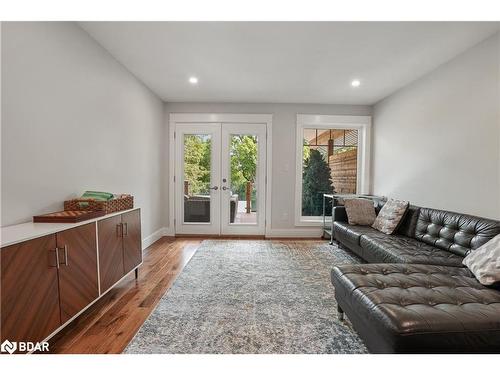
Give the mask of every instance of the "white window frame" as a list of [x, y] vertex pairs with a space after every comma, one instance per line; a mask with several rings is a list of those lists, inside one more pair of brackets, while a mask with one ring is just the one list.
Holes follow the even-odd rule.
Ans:
[[321, 226], [323, 222], [322, 216], [302, 216], [302, 202], [303, 134], [303, 130], [308, 128], [319, 129], [354, 129], [358, 130], [357, 188], [357, 194], [369, 194], [370, 188], [370, 166], [371, 124], [371, 116], [348, 116], [297, 114], [296, 139], [296, 177], [295, 200], [295, 226]]

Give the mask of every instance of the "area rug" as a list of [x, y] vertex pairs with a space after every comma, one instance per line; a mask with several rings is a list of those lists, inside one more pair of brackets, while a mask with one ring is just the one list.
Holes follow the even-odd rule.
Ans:
[[358, 258], [335, 246], [319, 241], [304, 241], [284, 242], [276, 241], [206, 240], [200, 247], [167, 293], [127, 347], [124, 353], [366, 353], [366, 348], [348, 323], [339, 321], [333, 287], [330, 281], [330, 271], [333, 265], [359, 262]]

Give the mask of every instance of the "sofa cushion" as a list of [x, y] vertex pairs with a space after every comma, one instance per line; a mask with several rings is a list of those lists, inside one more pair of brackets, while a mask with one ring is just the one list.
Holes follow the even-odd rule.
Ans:
[[363, 249], [364, 258], [369, 262], [386, 263], [414, 263], [442, 265], [462, 267], [462, 257], [411, 238], [400, 235], [377, 235], [369, 234], [360, 238], [360, 245]]
[[421, 241], [439, 248], [461, 256], [465, 256], [469, 250], [474, 250], [488, 241], [500, 233], [500, 222], [474, 216], [445, 211], [421, 207], [416, 229], [415, 237]]
[[359, 245], [361, 236], [365, 234], [377, 235], [378, 231], [369, 226], [351, 225], [347, 223], [341, 222], [333, 222], [334, 239], [335, 238], [343, 242], [347, 242], [355, 245]]
[[420, 211], [420, 207], [416, 206], [410, 205], [407, 210], [399, 226], [396, 231], [396, 233], [406, 236], [406, 237], [415, 238], [416, 227]]
[[332, 281], [338, 303], [346, 312], [370, 350], [380, 352], [495, 352], [500, 351], [500, 291], [480, 284], [468, 269], [464, 268], [423, 265], [383, 264], [367, 264], [365, 265], [346, 265], [335, 267], [332, 271]]
[[464, 258], [463, 263], [475, 276], [482, 285], [491, 285], [496, 283], [500, 283], [500, 235], [498, 235], [474, 251], [472, 251]]
[[383, 207], [378, 214], [372, 226], [375, 229], [387, 234], [393, 234], [401, 222], [409, 206], [409, 202], [395, 199], [390, 199]]
[[372, 225], [376, 218], [375, 208], [373, 201], [367, 199], [357, 198], [355, 199], [345, 199], [344, 202], [347, 214], [349, 224], [354, 225]]

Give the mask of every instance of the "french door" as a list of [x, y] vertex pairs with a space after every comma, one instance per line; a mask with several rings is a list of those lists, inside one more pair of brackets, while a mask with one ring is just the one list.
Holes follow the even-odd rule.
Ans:
[[266, 154], [266, 124], [216, 123], [177, 123], [175, 129], [175, 230], [177, 234], [250, 235], [261, 235], [265, 234]]

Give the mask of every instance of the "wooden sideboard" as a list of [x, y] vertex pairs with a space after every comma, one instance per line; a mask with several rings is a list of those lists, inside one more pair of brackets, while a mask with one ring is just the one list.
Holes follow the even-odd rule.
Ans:
[[137, 243], [141, 243], [141, 237], [140, 218], [135, 211], [131, 211], [122, 214], [98, 221], [97, 225], [99, 236], [99, 249], [106, 249], [99, 253], [100, 286], [102, 291], [105, 292], [124, 276], [137, 267], [142, 261], [142, 249], [137, 247]]
[[142, 261], [140, 208], [110, 214], [81, 223], [69, 224], [61, 224], [29, 223], [2, 228], [1, 269], [1, 310], [0, 343], [5, 340], [38, 342], [47, 340], [80, 314], [126, 276], [139, 267]]

